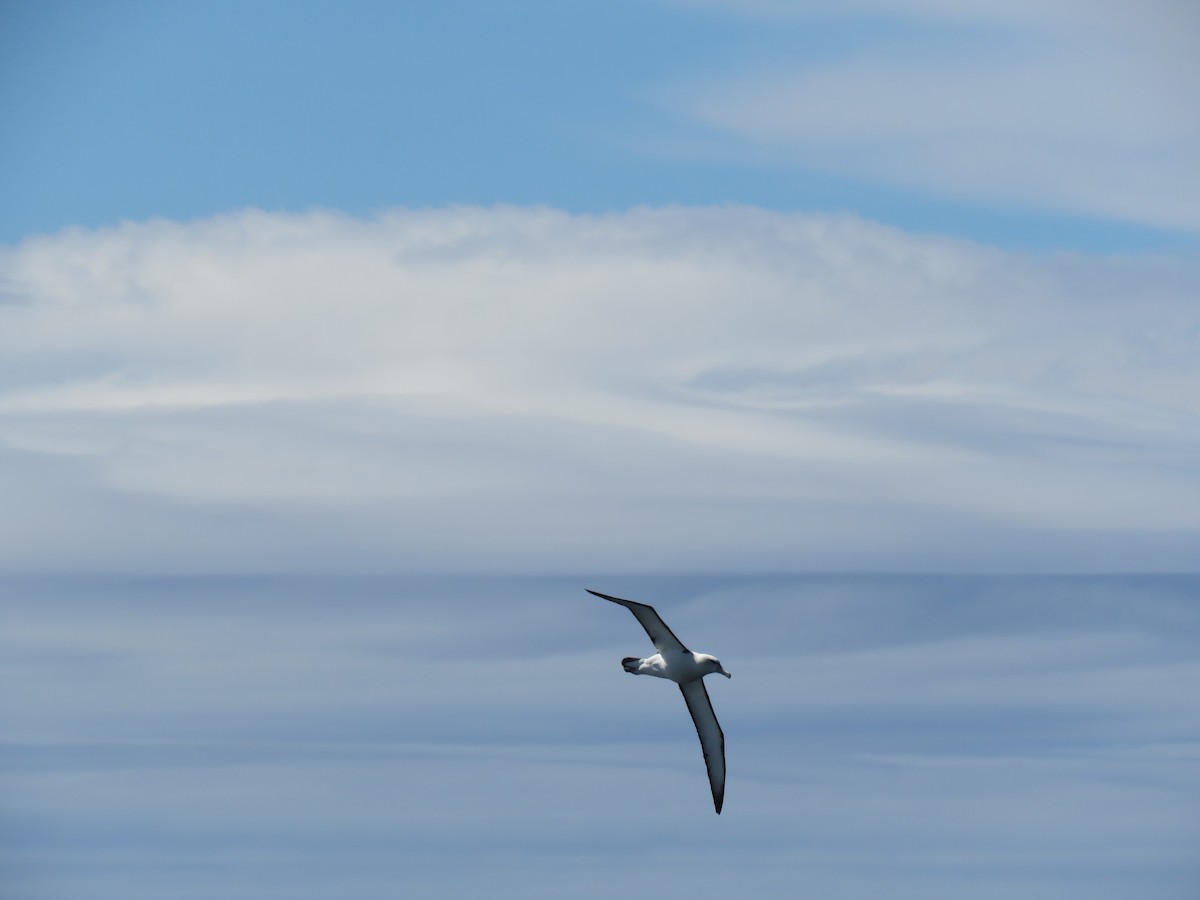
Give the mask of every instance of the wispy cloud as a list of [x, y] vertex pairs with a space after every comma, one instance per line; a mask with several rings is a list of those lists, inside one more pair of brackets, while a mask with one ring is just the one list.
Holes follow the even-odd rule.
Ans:
[[559, 897], [564, 880], [578, 878], [582, 898], [613, 896], [633, 875], [671, 875], [677, 897], [721, 881], [772, 896], [803, 882], [818, 896], [960, 898], [1091, 896], [1119, 900], [1153, 894], [1182, 900], [1196, 884], [1198, 715], [1196, 577], [1056, 578], [809, 577], [805, 578], [619, 578], [608, 586], [657, 603], [680, 632], [718, 652], [736, 674], [710, 689], [727, 735], [730, 797], [720, 821], [711, 816], [696, 737], [674, 689], [621, 674], [618, 659], [646, 643], [631, 617], [583, 594], [579, 578], [53, 578], [0, 579], [3, 736], [0, 740], [6, 823], [0, 841], [20, 896], [108, 897], [211, 896], [232, 884], [264, 884], [264, 894], [320, 898], [341, 890], [368, 897], [427, 887], [468, 897], [510, 881], [526, 897]]
[[548, 209], [459, 209], [389, 213], [369, 222], [327, 213], [291, 216], [249, 212], [186, 224], [163, 221], [40, 237], [4, 251], [0, 265], [24, 303], [0, 307], [0, 438], [6, 494], [4, 565], [39, 567], [51, 559], [86, 566], [390, 566], [737, 565], [1179, 567], [1196, 556], [1200, 390], [1194, 265], [1181, 259], [1023, 256], [936, 237], [916, 237], [858, 220], [735, 209], [646, 209], [605, 216], [575, 216]]
[[1200, 176], [1192, 161], [1200, 156], [1200, 120], [1192, 112], [1190, 88], [1200, 76], [1192, 47], [1200, 29], [1200, 16], [1191, 4], [1169, 0], [1145, 4], [911, 3], [875, 0], [845, 4], [773, 2], [686, 4], [726, 9], [733, 15], [771, 17], [799, 30], [817, 22], [865, 22], [876, 27], [845, 49], [797, 61], [770, 58], [759, 67], [675, 84], [663, 94], [666, 103], [689, 119], [742, 141], [739, 151], [786, 164], [992, 205], [1098, 216], [1193, 232], [1200, 228]]

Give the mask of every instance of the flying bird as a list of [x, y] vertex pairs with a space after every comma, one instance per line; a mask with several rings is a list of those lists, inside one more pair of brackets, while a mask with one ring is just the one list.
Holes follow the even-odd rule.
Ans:
[[623, 606], [630, 610], [649, 636], [658, 652], [645, 658], [627, 657], [622, 660], [623, 669], [629, 673], [670, 679], [679, 685], [701, 743], [716, 813], [720, 815], [723, 805], [725, 773], [724, 737], [702, 680], [705, 675], [716, 672], [731, 677], [716, 657], [689, 651], [662, 620], [652, 606], [611, 596], [587, 589], [589, 593]]

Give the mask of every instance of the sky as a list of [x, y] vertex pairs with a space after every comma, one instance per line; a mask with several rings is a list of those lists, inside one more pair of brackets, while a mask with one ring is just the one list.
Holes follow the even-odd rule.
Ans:
[[723, 813], [714, 815], [700, 750], [679, 693], [668, 682], [625, 675], [619, 659], [650, 646], [627, 611], [584, 593], [578, 577], [7, 577], [0, 646], [4, 662], [0, 887], [12, 898], [386, 898], [415, 895], [598, 899], [647, 889], [674, 900], [705, 894], [820, 898], [1190, 900], [1198, 883], [1199, 614], [1197, 576], [601, 576], [611, 591], [654, 599], [672, 629], [689, 645], [716, 651], [733, 676], [707, 685], [726, 737], [728, 779]]
[[[445, 2], [0, 2], [0, 719], [0, 876], [22, 900], [112, 897], [477, 895], [488, 886], [532, 897], [651, 884], [821, 897], [1192, 897], [1197, 883], [1197, 562], [1200, 558], [1200, 69], [1200, 13], [1191, 2], [872, 0], [449, 0]], [[589, 605], [584, 586], [656, 604], [689, 644], [719, 655], [735, 677], [712, 691], [732, 749], [726, 811], [712, 817], [695, 738], [678, 699], [619, 672], [618, 659], [648, 646], [627, 613]]]
[[745, 204], [782, 211], [851, 212], [910, 230], [947, 232], [1015, 248], [1127, 250], [1194, 247], [1200, 206], [1200, 124], [1192, 99], [1200, 68], [1192, 51], [1200, 14], [1187, 0], [1034, 3], [1027, 0], [854, 0], [842, 3], [696, 0], [497, 0], [436, 3], [227, 2], [183, 3], [4, 3], [0, 45], [0, 109], [7, 124], [0, 148], [0, 241], [9, 242], [75, 225], [94, 227], [158, 217], [187, 221], [251, 207], [295, 213], [327, 207], [363, 217], [383, 209], [507, 204], [548, 206], [573, 212], [622, 211], [632, 206]]

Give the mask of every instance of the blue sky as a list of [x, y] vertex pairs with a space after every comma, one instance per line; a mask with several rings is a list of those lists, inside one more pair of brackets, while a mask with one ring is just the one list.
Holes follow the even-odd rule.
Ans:
[[[829, 898], [1194, 898], [1197, 871], [1197, 566], [1200, 556], [1200, 120], [1195, 111], [1197, 11], [1190, 1], [619, 0], [552, 2], [426, 3], [0, 3], [0, 737], [0, 893], [38, 900], [188, 897], [607, 896], [652, 885], [666, 898], [708, 892]], [[620, 672], [619, 658], [648, 646], [629, 615], [583, 593], [586, 586], [654, 603], [688, 643], [719, 655], [735, 677], [712, 691], [730, 745], [727, 804], [713, 817], [696, 740], [675, 693]]]
[[848, 211], [914, 230], [954, 233], [1007, 246], [1111, 250], [1194, 247], [1198, 134], [1187, 88], [1200, 74], [1186, 49], [1198, 23], [1186, 4], [1162, 2], [1132, 12], [1114, 4], [1065, 4], [1048, 12], [1033, 4], [849, 3], [549, 2], [502, 0], [489, 3], [82, 3], [7, 4], [3, 14], [3, 112], [1, 240], [13, 242], [33, 233], [151, 218], [191, 219], [248, 207], [295, 212], [322, 206], [360, 215], [390, 207], [438, 207], [450, 204], [543, 204], [576, 212], [621, 210], [638, 204], [748, 204], [777, 210]]

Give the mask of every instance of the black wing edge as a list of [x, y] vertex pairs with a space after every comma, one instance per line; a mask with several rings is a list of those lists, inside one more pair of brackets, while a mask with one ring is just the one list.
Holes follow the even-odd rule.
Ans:
[[593, 595], [624, 606], [637, 614], [633, 607], [639, 607], [651, 612], [664, 630], [685, 652], [689, 652], [684, 644], [678, 638], [653, 607], [647, 604], [616, 597], [585, 588], [585, 591]]
[[649, 606], [646, 604], [605, 594], [591, 589], [585, 589], [585, 591], [593, 595], [613, 602], [622, 605]]
[[[716, 814], [721, 815], [725, 790], [725, 752], [723, 731], [712, 707], [711, 700], [702, 679], [692, 683], [698, 684], [709, 714], [716, 727], [720, 743], [722, 777], [720, 787], [715, 784], [709, 771], [709, 780]], [[709, 767], [709, 756], [704, 747], [703, 735], [686, 693], [685, 686], [681, 684], [680, 689], [690, 713], [702, 749], [707, 771]]]

